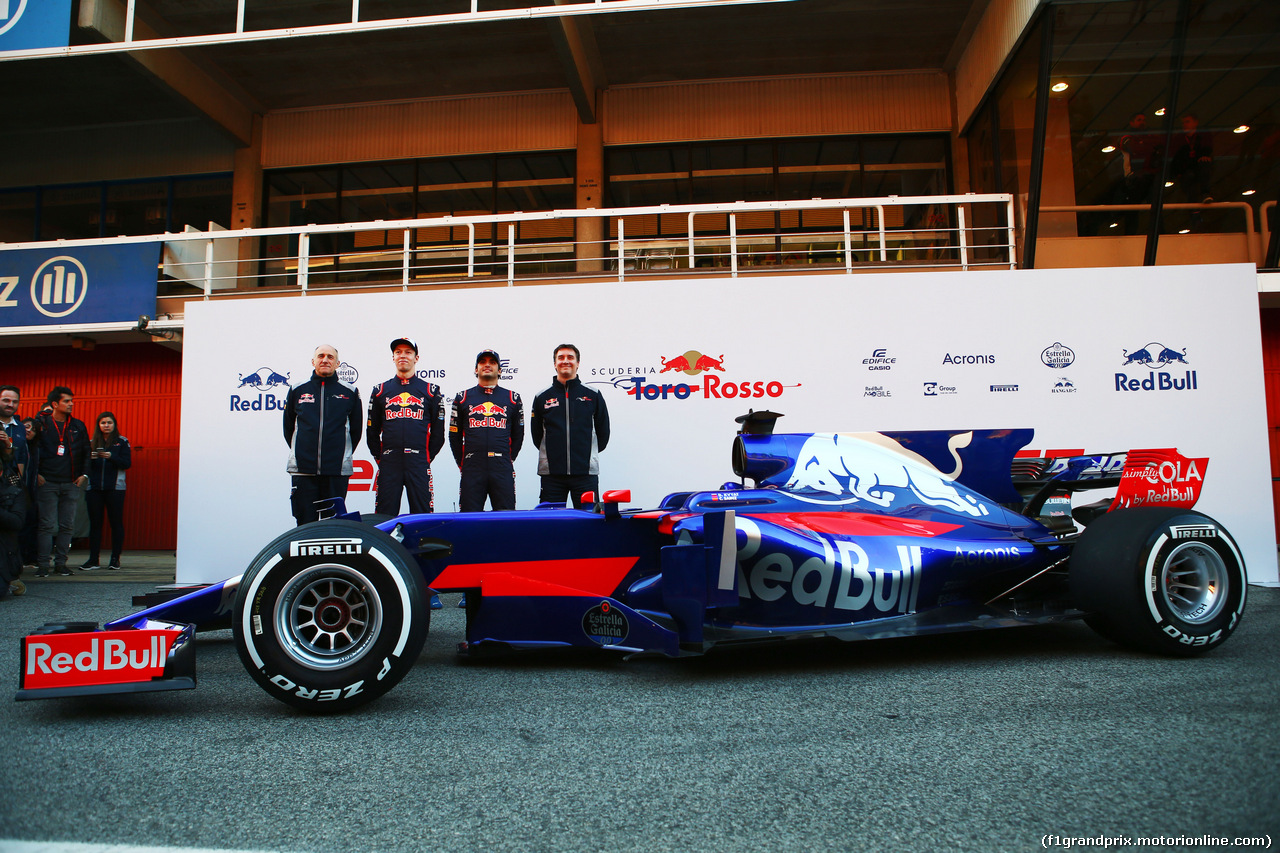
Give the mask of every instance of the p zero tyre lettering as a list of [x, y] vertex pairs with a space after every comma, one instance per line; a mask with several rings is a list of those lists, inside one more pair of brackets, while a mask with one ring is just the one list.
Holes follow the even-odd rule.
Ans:
[[[296, 707], [321, 711], [344, 710], [374, 699], [394, 686], [412, 666], [425, 641], [429, 617], [425, 583], [415, 559], [385, 532], [350, 520], [320, 521], [289, 531], [266, 547], [246, 571], [237, 596], [238, 618], [233, 622], [237, 649], [251, 677], [274, 698]], [[352, 547], [332, 548], [297, 547], [299, 543], [324, 539], [352, 542]]]

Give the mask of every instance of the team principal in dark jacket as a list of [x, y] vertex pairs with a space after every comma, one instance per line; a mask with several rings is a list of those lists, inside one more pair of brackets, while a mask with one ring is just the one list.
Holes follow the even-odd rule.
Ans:
[[346, 496], [348, 483], [353, 469], [353, 453], [360, 440], [362, 429], [362, 406], [357, 389], [341, 381], [335, 374], [339, 363], [337, 350], [328, 344], [316, 348], [312, 361], [313, 373], [308, 380], [292, 387], [286, 399], [283, 418], [284, 436], [291, 449], [287, 469], [292, 475], [291, 503], [293, 514], [299, 525], [318, 520], [317, 501]]
[[485, 350], [477, 355], [475, 371], [479, 384], [456, 395], [452, 402], [452, 417], [449, 430], [451, 451], [460, 469], [460, 512], [482, 512], [487, 496], [493, 510], [515, 510], [515, 479], [513, 463], [521, 448], [524, 436], [524, 415], [520, 395], [497, 384], [501, 374], [500, 358], [494, 350]]
[[410, 513], [429, 513], [433, 511], [433, 491], [430, 464], [442, 448], [445, 437], [444, 408], [439, 387], [418, 377], [415, 371], [419, 353], [416, 342], [407, 338], [398, 338], [390, 343], [396, 375], [374, 388], [369, 407], [367, 429], [367, 445], [379, 467], [376, 489], [375, 511], [380, 514], [400, 515], [401, 490], [407, 491]]
[[599, 392], [582, 383], [577, 377], [581, 354], [574, 344], [562, 344], [555, 349], [553, 356], [556, 376], [551, 386], [534, 398], [530, 414], [531, 437], [539, 452], [538, 472], [541, 477], [540, 502], [562, 503], [570, 495], [575, 507], [581, 508], [581, 495], [588, 491], [599, 493], [599, 470], [598, 453], [607, 447], [610, 431], [607, 406]]

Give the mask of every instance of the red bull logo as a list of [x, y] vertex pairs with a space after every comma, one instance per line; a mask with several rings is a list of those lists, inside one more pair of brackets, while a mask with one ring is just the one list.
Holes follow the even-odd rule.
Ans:
[[422, 398], [406, 392], [402, 392], [396, 395], [385, 397], [385, 419], [389, 420], [396, 419], [407, 419], [422, 420], [424, 416], [425, 405], [426, 401]]
[[722, 353], [717, 359], [694, 350], [690, 350], [669, 360], [660, 356], [663, 366], [660, 373], [665, 373], [669, 371], [679, 371], [691, 375], [699, 375], [705, 371], [716, 370], [722, 372], [726, 371], [723, 365], [724, 357]]
[[490, 428], [505, 429], [507, 425], [507, 411], [505, 407], [486, 400], [485, 402], [468, 408], [468, 428]]
[[386, 406], [410, 407], [412, 406], [421, 407], [425, 405], [425, 400], [407, 392], [401, 392], [400, 394], [386, 398]]
[[468, 416], [477, 417], [506, 416], [506, 409], [489, 401], [487, 401], [481, 404], [469, 407]]

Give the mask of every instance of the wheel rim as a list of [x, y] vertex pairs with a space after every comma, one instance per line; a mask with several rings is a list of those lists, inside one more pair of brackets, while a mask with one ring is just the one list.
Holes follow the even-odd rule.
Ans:
[[347, 666], [363, 657], [380, 633], [383, 620], [383, 608], [375, 587], [364, 574], [347, 566], [330, 564], [315, 566], [290, 581], [281, 592], [276, 609], [276, 633], [286, 654], [301, 665], [318, 670], [332, 670]]
[[1175, 548], [1164, 562], [1159, 586], [1164, 602], [1179, 619], [1189, 624], [1201, 624], [1213, 620], [1224, 608], [1229, 582], [1226, 567], [1222, 557], [1211, 547], [1202, 543], [1184, 543]]

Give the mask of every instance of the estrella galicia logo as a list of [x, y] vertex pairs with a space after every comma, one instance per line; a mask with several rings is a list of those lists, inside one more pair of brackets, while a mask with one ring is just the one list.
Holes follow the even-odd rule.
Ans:
[[281, 374], [268, 367], [262, 367], [252, 373], [239, 375], [239, 388], [250, 387], [260, 390], [265, 390], [289, 384], [291, 373]]
[[[57, 256], [46, 261], [38, 267], [31, 280], [30, 293], [33, 305], [44, 315], [53, 318], [64, 317], [74, 312], [84, 301], [88, 286], [88, 276], [84, 265], [78, 260], [69, 256]], [[4, 0], [0, 0], [0, 10], [3, 10]]]
[[18, 0], [15, 11], [12, 7], [12, 0], [0, 0], [0, 35], [4, 34], [18, 22], [26, 8], [27, 0]]
[[872, 351], [871, 357], [862, 359], [862, 363], [869, 370], [891, 370], [896, 361], [896, 357], [888, 357], [886, 348], [878, 348]]
[[345, 362], [341, 362], [336, 371], [337, 376], [341, 381], [353, 386], [358, 381], [358, 371], [352, 366]]
[[1059, 342], [1055, 342], [1041, 353], [1041, 360], [1044, 365], [1052, 369], [1061, 370], [1071, 365], [1075, 359], [1075, 354], [1073, 350]]
[[1187, 364], [1185, 347], [1180, 351], [1157, 342], [1151, 342], [1131, 353], [1128, 349], [1122, 350], [1124, 359], [1122, 366], [1137, 363], [1153, 370], [1177, 362]]
[[923, 392], [924, 396], [936, 396], [953, 395], [957, 393], [957, 386], [946, 385], [936, 382], [925, 382], [923, 385]]
[[582, 621], [582, 629], [589, 639], [603, 646], [617, 645], [625, 640], [629, 632], [629, 625], [626, 616], [606, 600], [586, 611]]

